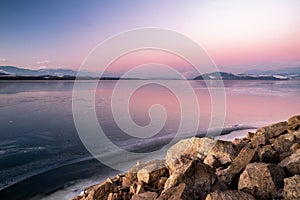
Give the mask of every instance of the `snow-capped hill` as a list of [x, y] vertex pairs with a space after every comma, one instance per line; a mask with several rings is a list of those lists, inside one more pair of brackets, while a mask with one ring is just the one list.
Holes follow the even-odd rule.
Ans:
[[[71, 76], [75, 77], [77, 75], [78, 71], [70, 69], [65, 69], [61, 68], [57, 69], [41, 69], [35, 70], [22, 68], [11, 66], [0, 66], [0, 75], [6, 75], [25, 76], [31, 76], [35, 77], [40, 76], [53, 76], [60, 77], [67, 76]], [[82, 72], [81, 74], [88, 77], [94, 77], [96, 76], [95, 73], [85, 71], [87, 72]]]

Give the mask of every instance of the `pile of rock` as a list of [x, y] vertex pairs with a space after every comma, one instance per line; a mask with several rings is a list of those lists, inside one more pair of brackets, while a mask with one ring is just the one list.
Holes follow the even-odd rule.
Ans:
[[241, 139], [236, 139], [232, 142], [210, 139], [212, 138], [193, 138], [182, 140], [169, 149], [166, 156], [166, 160], [155, 160], [148, 162], [139, 162], [125, 174], [119, 175], [112, 179], [108, 179], [102, 183], [88, 188], [79, 196], [72, 200], [119, 200], [123, 199], [140, 200], [175, 200], [204, 199], [208, 200], [247, 199], [300, 199], [300, 115], [290, 118], [287, 122], [283, 122], [260, 128], [254, 133], [248, 133], [246, 137]]

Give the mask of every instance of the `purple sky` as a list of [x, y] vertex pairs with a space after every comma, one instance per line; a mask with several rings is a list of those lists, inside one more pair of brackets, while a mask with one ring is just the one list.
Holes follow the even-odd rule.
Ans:
[[[119, 32], [141, 27], [156, 27], [174, 30], [186, 35], [204, 47], [221, 70], [239, 72], [254, 68], [265, 69], [300, 66], [300, 0], [269, 0], [237, 1], [233, 0], [223, 1], [219, 0], [187, 1], [172, 0], [158, 1], [141, 0], [137, 1], [128, 1], [116, 0], [112, 1], [56, 0], [25, 0], [1, 0], [0, 5], [0, 65], [11, 65], [35, 69], [42, 68], [55, 68], [60, 67], [77, 69], [92, 49], [105, 39]], [[173, 59], [169, 55], [165, 59]]]

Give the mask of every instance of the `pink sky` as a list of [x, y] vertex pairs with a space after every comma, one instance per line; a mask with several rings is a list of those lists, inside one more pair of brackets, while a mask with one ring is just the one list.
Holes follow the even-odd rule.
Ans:
[[[269, 0], [237, 1], [233, 0], [223, 1], [200, 1], [196, 0], [188, 1], [155, 1], [151, 2], [142, 0], [137, 2], [125, 3], [119, 0], [114, 3], [96, 1], [88, 4], [80, 1], [71, 5], [65, 5], [58, 1], [48, 1], [42, 4], [31, 0], [21, 5], [5, 5], [14, 3], [7, 2], [0, 6], [0, 65], [11, 65], [35, 69], [42, 68], [56, 68], [60, 67], [78, 69], [93, 48], [106, 39], [120, 32], [143, 27], [155, 27], [173, 30], [183, 34], [195, 41], [203, 47], [221, 70], [236, 72], [242, 72], [252, 68], [269, 69], [300, 66], [300, 42], [299, 38], [300, 32], [300, 0]], [[181, 66], [180, 61], [165, 54], [165, 58], [153, 58], [165, 62], [170, 62], [177, 66]], [[119, 62], [118, 70], [123, 71], [128, 64]], [[145, 62], [144, 58], [135, 58], [137, 63]], [[149, 54], [149, 58], [154, 56]], [[186, 71], [185, 67], [181, 71]]]

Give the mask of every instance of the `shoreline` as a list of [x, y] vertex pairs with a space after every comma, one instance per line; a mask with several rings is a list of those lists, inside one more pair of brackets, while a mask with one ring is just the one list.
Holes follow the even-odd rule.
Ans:
[[[287, 199], [300, 197], [300, 191], [295, 188], [291, 182], [300, 181], [299, 171], [300, 161], [300, 115], [292, 117], [286, 122], [280, 122], [257, 129], [255, 133], [249, 132], [244, 138], [236, 138], [236, 137], [239, 133], [230, 132], [235, 139], [231, 142], [223, 140], [219, 136], [218, 140], [204, 137], [199, 139], [195, 137], [181, 140], [170, 148], [167, 153], [165, 160], [154, 160], [147, 162], [139, 162], [124, 174], [120, 174], [115, 177], [109, 178], [104, 182], [88, 187], [78, 196], [72, 199], [77, 200], [110, 199], [108, 200], [127, 199], [137, 200], [144, 199], [154, 200], [181, 199], [219, 199], [222, 197], [236, 199], [242, 198], [251, 199]], [[252, 175], [247, 175], [250, 170]], [[264, 179], [260, 178], [264, 175]], [[209, 150], [206, 149], [210, 146]]]
[[[0, 194], [2, 197], [9, 198], [14, 194], [14, 199], [48, 199], [53, 196], [53, 199], [56, 199], [55, 193], [60, 193], [65, 190], [77, 184], [82, 187], [75, 187], [73, 192], [73, 196], [76, 196], [78, 192], [77, 192], [80, 188], [84, 189], [86, 186], [91, 184], [82, 185], [82, 181], [89, 182], [90, 178], [95, 177], [99, 177], [105, 181], [105, 172], [103, 176], [99, 175], [103, 171], [102, 164], [98, 161], [91, 157], [90, 159], [81, 161], [78, 163], [71, 163], [63, 166], [59, 166], [50, 170], [45, 171], [23, 179], [21, 181], [17, 181], [13, 184], [5, 187], [0, 190]], [[92, 173], [92, 168], [89, 173], [91, 174], [89, 178], [80, 178], [81, 175], [75, 174], [64, 180], [59, 181], [59, 185], [54, 184], [54, 181], [51, 179], [53, 183], [50, 187], [45, 185], [41, 187], [43, 187], [43, 194], [37, 193], [39, 191], [32, 191], [35, 189], [30, 186], [39, 185], [35, 182], [42, 182], [50, 174], [59, 174], [64, 172], [66, 168], [72, 170], [72, 171], [81, 166], [85, 167], [85, 171], [89, 171], [90, 165], [89, 167], [88, 163], [93, 163], [94, 168], [99, 168]], [[225, 127], [221, 137], [229, 135], [237, 131], [242, 130], [246, 130], [254, 126], [236, 125]], [[115, 171], [113, 170], [106, 170], [106, 173]], [[199, 137], [203, 137], [203, 134], [198, 134]], [[115, 172], [110, 174], [115, 175], [119, 172]], [[99, 179], [96, 181], [95, 179], [95, 183], [99, 182]], [[74, 179], [72, 178], [77, 177]], [[164, 155], [161, 156], [164, 157]]]
[[[63, 188], [62, 190], [58, 190], [48, 196], [37, 196], [38, 200], [40, 198], [43, 200], [52, 200], [60, 198], [61, 199], [67, 199], [66, 197], [66, 193], [68, 197], [69, 196], [73, 197], [75, 196], [79, 193], [75, 191], [84, 191], [85, 188], [89, 185], [95, 185], [100, 182], [105, 181], [106, 177], [99, 180], [99, 178], [97, 181], [96, 177], [90, 177], [92, 178], [82, 179], [84, 180], [79, 180], [73, 185], [67, 188]], [[245, 126], [245, 129], [238, 130], [234, 130], [228, 133], [218, 136], [220, 138], [224, 139], [224, 137], [233, 137], [233, 135], [240, 137], [244, 137], [246, 134], [246, 132], [253, 130], [257, 130], [255, 129], [249, 129], [246, 127], [253, 127], [251, 126]], [[114, 173], [116, 174], [109, 176], [112, 177], [118, 175], [118, 173]], [[82, 190], [78, 189], [81, 188], [82, 188]], [[85, 184], [88, 183], [90, 184]]]

